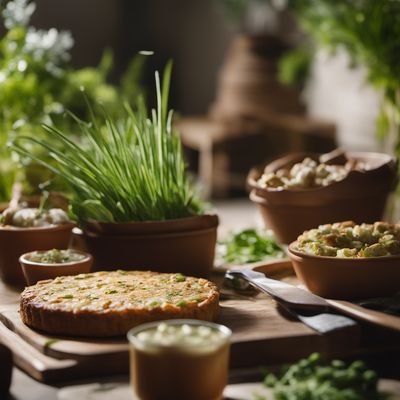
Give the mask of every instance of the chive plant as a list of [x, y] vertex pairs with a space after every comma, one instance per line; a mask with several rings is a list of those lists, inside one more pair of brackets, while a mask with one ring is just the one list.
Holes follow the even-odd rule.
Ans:
[[[118, 121], [109, 116], [104, 109], [100, 113], [104, 124], [98, 124], [99, 118], [88, 104], [92, 115], [91, 122], [85, 122], [70, 114], [77, 122], [83, 135], [83, 142], [73, 142], [69, 135], [55, 127], [44, 125], [44, 129], [50, 134], [48, 139], [38, 139], [26, 136], [20, 136], [12, 143], [12, 148], [19, 153], [36, 161], [45, 166], [68, 183], [72, 191], [71, 210], [77, 220], [84, 225], [86, 221], [93, 220], [105, 222], [153, 221], [181, 218], [201, 213], [200, 203], [194, 194], [186, 170], [180, 138], [172, 129], [172, 110], [168, 111], [168, 99], [172, 64], [168, 63], [165, 69], [162, 82], [157, 71], [155, 75], [157, 98], [157, 106], [149, 114], [142, 97], [138, 98], [137, 107], [133, 110], [127, 105], [123, 121]], [[37, 157], [29, 152], [29, 144], [37, 144], [47, 151], [50, 159]]]

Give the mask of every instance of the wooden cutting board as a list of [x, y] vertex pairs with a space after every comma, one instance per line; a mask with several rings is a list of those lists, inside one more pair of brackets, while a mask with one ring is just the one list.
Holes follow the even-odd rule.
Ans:
[[[372, 336], [367, 326], [362, 326], [360, 331], [338, 332], [327, 335], [320, 335], [304, 325], [281, 313], [273, 300], [261, 293], [253, 297], [240, 296], [227, 292], [231, 299], [221, 300], [221, 313], [219, 322], [231, 328], [233, 332], [231, 354], [231, 368], [243, 368], [258, 365], [270, 365], [294, 361], [314, 351], [318, 351], [332, 356], [355, 355], [366, 352], [375, 352], [385, 349], [396, 349], [400, 351], [400, 343], [397, 336], [386, 330], [374, 329]], [[19, 293], [0, 283], [0, 327], [0, 340], [13, 351], [15, 364], [36, 379], [47, 383], [117, 374], [128, 373], [128, 345], [125, 339], [104, 340], [54, 337], [30, 329], [21, 322], [18, 312]], [[216, 277], [216, 282], [222, 278]], [[366, 334], [369, 340], [364, 340]]]

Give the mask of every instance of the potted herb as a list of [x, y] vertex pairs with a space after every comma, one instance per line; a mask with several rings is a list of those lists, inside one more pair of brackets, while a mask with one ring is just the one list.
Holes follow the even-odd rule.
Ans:
[[[157, 107], [149, 114], [140, 96], [135, 112], [127, 105], [123, 121], [117, 122], [104, 111], [104, 126], [97, 123], [98, 116], [90, 123], [77, 120], [85, 140], [84, 144], [70, 140], [68, 134], [54, 127], [44, 126], [52, 140], [22, 136], [15, 141], [13, 148], [22, 155], [29, 157], [45, 166], [68, 183], [73, 194], [71, 201], [71, 211], [83, 230], [83, 238], [89, 251], [94, 255], [94, 269], [141, 268], [163, 271], [178, 271], [200, 276], [208, 273], [213, 264], [218, 219], [216, 215], [206, 215], [200, 202], [193, 190], [186, 171], [181, 142], [172, 127], [172, 112], [167, 109], [171, 67], [170, 62], [165, 69], [161, 90], [160, 76], [156, 72]], [[48, 157], [40, 158], [29, 153], [27, 146], [33, 143], [48, 151]]]

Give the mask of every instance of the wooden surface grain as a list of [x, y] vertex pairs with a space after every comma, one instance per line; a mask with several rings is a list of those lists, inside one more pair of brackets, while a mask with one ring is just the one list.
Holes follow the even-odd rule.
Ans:
[[[19, 293], [0, 283], [0, 317], [3, 322], [0, 331], [0, 338], [14, 351], [16, 364], [29, 374], [39, 380], [48, 382], [85, 377], [124, 373], [128, 371], [128, 344], [125, 338], [120, 338], [108, 340], [56, 337], [32, 330], [21, 322], [18, 312]], [[273, 300], [266, 295], [260, 293], [255, 296], [246, 298], [242, 297], [221, 301], [221, 312], [219, 321], [233, 330], [231, 367], [238, 368], [260, 364], [266, 359], [275, 363], [289, 361], [315, 351], [327, 353], [342, 353], [349, 344], [357, 347], [359, 339], [357, 335], [347, 336], [345, 346], [340, 333], [336, 335], [320, 335], [298, 321], [281, 313]]]

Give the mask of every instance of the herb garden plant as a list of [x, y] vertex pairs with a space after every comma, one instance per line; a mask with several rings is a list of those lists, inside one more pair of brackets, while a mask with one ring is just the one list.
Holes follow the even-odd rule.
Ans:
[[[82, 224], [90, 220], [106, 222], [155, 221], [182, 218], [197, 214], [201, 211], [200, 202], [195, 196], [186, 173], [182, 147], [179, 137], [172, 130], [172, 111], [168, 112], [167, 103], [171, 70], [171, 63], [165, 69], [162, 89], [158, 73], [156, 73], [157, 108], [148, 115], [143, 99], [139, 98], [138, 105], [134, 112], [127, 104], [124, 120], [119, 124], [104, 110], [100, 112], [104, 119], [104, 124], [98, 124], [98, 119], [93, 115], [92, 121], [88, 123], [74, 117], [81, 131], [85, 144], [72, 141], [67, 133], [53, 126], [44, 126], [48, 133], [48, 138], [38, 139], [27, 136], [20, 136], [15, 142], [14, 149], [23, 156], [29, 157], [48, 168], [68, 184], [73, 194], [71, 204], [73, 213]], [[46, 157], [40, 158], [30, 154], [25, 144], [29, 143], [37, 145], [47, 152], [51, 161]]]
[[[115, 119], [104, 110], [92, 109], [92, 122], [85, 122], [72, 115], [81, 129], [81, 141], [72, 141], [67, 133], [56, 127], [44, 126], [48, 133], [43, 139], [20, 135], [14, 142], [13, 149], [24, 157], [28, 157], [46, 167], [68, 184], [72, 194], [71, 211], [84, 230], [84, 239], [90, 253], [94, 255], [96, 269], [108, 269], [132, 267], [184, 273], [200, 276], [206, 275], [213, 265], [218, 219], [216, 215], [203, 215], [203, 207], [192, 187], [186, 171], [180, 137], [174, 132], [172, 124], [172, 111], [168, 111], [168, 97], [171, 73], [171, 62], [165, 70], [162, 82], [156, 72], [157, 107], [148, 114], [143, 98], [138, 98], [137, 106], [133, 109], [127, 105], [123, 119]], [[28, 152], [31, 145], [40, 147], [47, 157], [39, 157]]]

